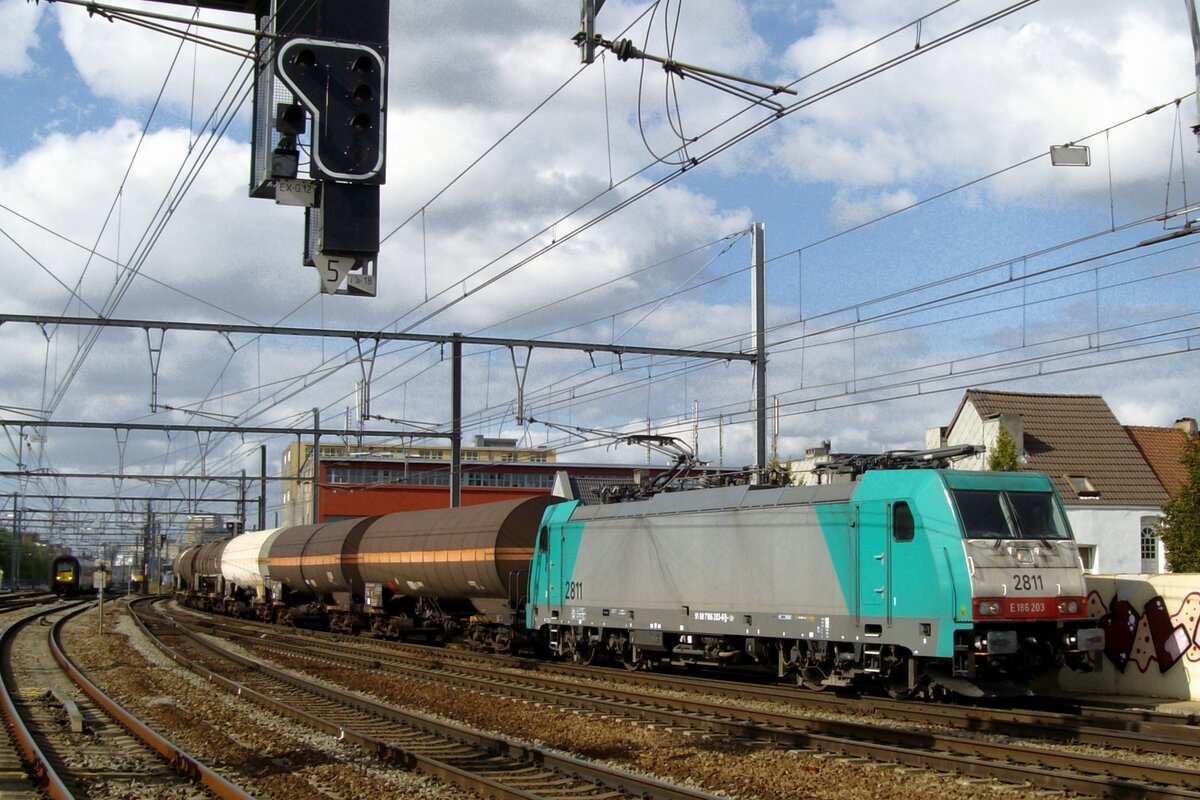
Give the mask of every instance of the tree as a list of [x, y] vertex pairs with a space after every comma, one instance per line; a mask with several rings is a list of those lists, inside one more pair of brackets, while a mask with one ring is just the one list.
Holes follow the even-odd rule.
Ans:
[[792, 471], [792, 461], [790, 460], [785, 464], [780, 462], [777, 456], [772, 456], [766, 467], [764, 478], [764, 484], [772, 486], [787, 486], [794, 485], [795, 476]]
[[988, 454], [987, 467], [989, 471], [1020, 471], [1021, 468], [1014, 441], [1004, 425], [999, 425], [999, 432], [994, 445]]
[[[34, 542], [30, 536], [20, 536], [21, 553], [19, 567], [21, 583], [44, 583], [48, 581], [51, 556], [49, 547]], [[0, 570], [4, 575], [5, 586], [10, 580], [12, 537], [11, 529], [0, 526]]]
[[1160, 537], [1166, 549], [1166, 558], [1168, 569], [1173, 572], [1200, 572], [1200, 437], [1193, 436], [1188, 439], [1181, 461], [1185, 468], [1188, 476], [1173, 498], [1164, 505], [1160, 531]]

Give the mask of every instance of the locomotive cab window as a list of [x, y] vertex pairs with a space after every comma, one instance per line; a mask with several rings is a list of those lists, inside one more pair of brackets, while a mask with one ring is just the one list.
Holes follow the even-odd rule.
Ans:
[[959, 512], [966, 538], [1017, 539], [1070, 539], [1069, 530], [1060, 508], [1050, 492], [991, 491], [987, 490], [953, 490], [952, 494]]
[[897, 542], [908, 542], [913, 540], [915, 535], [915, 521], [911, 510], [907, 502], [899, 501], [894, 504], [892, 510], [892, 530], [893, 540]]

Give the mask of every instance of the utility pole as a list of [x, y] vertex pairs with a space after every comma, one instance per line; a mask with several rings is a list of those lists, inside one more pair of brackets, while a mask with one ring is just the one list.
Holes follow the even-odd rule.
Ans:
[[451, 437], [450, 445], [451, 459], [450, 490], [450, 507], [455, 508], [461, 506], [461, 484], [462, 476], [461, 449], [462, 427], [462, 347], [461, 334], [454, 332], [451, 344]]
[[149, 592], [151, 572], [153, 565], [153, 553], [155, 537], [155, 530], [154, 513], [152, 507], [152, 502], [148, 500], [146, 508], [146, 517], [141, 550], [140, 567], [142, 575], [141, 595]]
[[317, 524], [319, 517], [319, 499], [318, 495], [320, 446], [320, 413], [319, 408], [313, 408], [313, 424], [314, 428], [312, 452], [312, 467], [313, 471], [311, 487], [312, 495], [311, 500], [312, 524]]
[[19, 492], [13, 492], [13, 514], [11, 536], [11, 572], [10, 585], [13, 592], [17, 592], [19, 579], [20, 555], [20, 538], [19, 531], [20, 521]]
[[262, 530], [266, 529], [266, 509], [267, 487], [267, 452], [266, 445], [260, 445], [260, 494], [258, 506], [258, 530]]
[[581, 55], [581, 63], [590, 64], [594, 62], [595, 52], [599, 39], [595, 31], [596, 16], [604, 5], [605, 0], [581, 0], [581, 28], [574, 38], [575, 43], [579, 46]]
[[1200, 23], [1197, 18], [1197, 13], [1195, 0], [1184, 0], [1189, 19], [1189, 25], [1194, 53], [1194, 64], [1197, 87], [1197, 124], [1192, 126], [1192, 131], [1197, 137], [1197, 149], [1200, 153]]
[[245, 470], [243, 469], [240, 476], [239, 483], [239, 494], [237, 506], [237, 516], [239, 529], [235, 533], [243, 533], [246, 529], [246, 499], [247, 491]]
[[753, 223], [751, 227], [752, 239], [752, 327], [754, 339], [755, 363], [755, 415], [756, 441], [755, 458], [756, 476], [753, 483], [759, 483], [767, 464], [767, 411], [766, 366], [765, 271], [765, 227], [763, 223]]

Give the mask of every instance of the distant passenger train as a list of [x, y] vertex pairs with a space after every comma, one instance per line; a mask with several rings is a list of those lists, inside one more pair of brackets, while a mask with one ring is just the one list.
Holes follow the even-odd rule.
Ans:
[[896, 696], [931, 695], [945, 690], [972, 695], [1013, 691], [1062, 664], [1086, 671], [1104, 644], [1103, 632], [1088, 614], [1082, 563], [1059, 498], [1047, 476], [1034, 473], [969, 472], [937, 469], [870, 469], [856, 481], [805, 487], [736, 486], [664, 493], [636, 502], [592, 505], [546, 497], [433, 511], [417, 511], [255, 532], [190, 548], [175, 561], [177, 592], [182, 601], [211, 610], [346, 632], [368, 630], [379, 636], [459, 637], [481, 648], [510, 653], [519, 648], [582, 662], [615, 661], [634, 669], [664, 664], [761, 669], [812, 689], [872, 682]]
[[51, 591], [57, 595], [71, 596], [89, 593], [95, 589], [93, 584], [95, 565], [91, 559], [81, 559], [68, 555], [61, 555], [54, 558], [51, 564]]

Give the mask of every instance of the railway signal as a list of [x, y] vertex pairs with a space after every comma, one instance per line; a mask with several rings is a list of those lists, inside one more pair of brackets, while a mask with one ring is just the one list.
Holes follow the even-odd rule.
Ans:
[[302, 37], [289, 40], [279, 47], [276, 63], [277, 73], [282, 81], [297, 97], [312, 117], [312, 174], [314, 178], [359, 183], [382, 183], [384, 178], [386, 99], [386, 63], [378, 50], [370, 45], [330, 41]]

